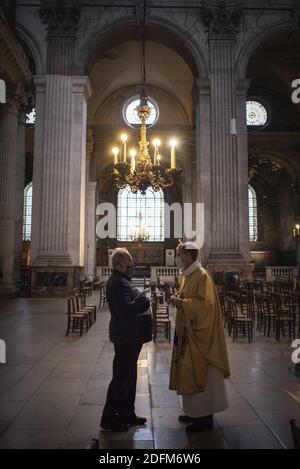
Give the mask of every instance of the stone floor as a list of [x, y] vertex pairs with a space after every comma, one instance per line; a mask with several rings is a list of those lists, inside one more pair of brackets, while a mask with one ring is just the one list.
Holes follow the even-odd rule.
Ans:
[[[0, 364], [0, 448], [86, 448], [91, 439], [99, 436], [99, 421], [106, 395], [107, 386], [111, 376], [113, 349], [108, 337], [109, 316], [106, 310], [99, 312], [97, 322], [84, 337], [64, 337], [66, 322], [66, 299], [24, 299], [0, 300], [0, 338], [5, 340], [7, 345], [7, 364]], [[180, 403], [176, 394], [168, 389], [168, 378], [171, 350], [170, 345], [164, 341], [144, 346], [139, 363], [139, 374], [136, 405], [137, 413], [148, 418], [147, 427], [133, 429], [123, 434], [100, 432], [100, 443], [102, 448], [161, 448], [166, 449], [201, 448], [292, 448], [292, 443], [288, 419], [295, 418], [300, 422], [300, 378], [295, 377], [289, 369], [292, 349], [288, 340], [279, 344], [272, 338], [267, 339], [257, 334], [252, 345], [242, 338], [234, 344], [228, 339], [232, 375], [227, 384], [230, 402], [229, 410], [215, 416], [216, 428], [212, 431], [191, 436], [186, 435], [183, 424], [178, 423], [177, 418], [180, 411]]]

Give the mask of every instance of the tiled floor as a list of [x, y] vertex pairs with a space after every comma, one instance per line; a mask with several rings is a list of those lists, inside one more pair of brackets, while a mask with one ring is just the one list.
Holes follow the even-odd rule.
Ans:
[[[99, 421], [106, 395], [107, 386], [110, 379], [113, 348], [108, 339], [109, 314], [105, 311], [99, 312], [97, 322], [81, 340], [76, 336], [64, 337], [66, 322], [65, 310], [66, 299], [17, 299], [0, 301], [0, 338], [5, 340], [7, 345], [7, 365], [0, 364], [0, 448], [85, 448], [91, 440], [99, 435]], [[171, 448], [292, 448], [289, 419], [294, 417], [300, 422], [300, 378], [295, 377], [289, 369], [292, 349], [288, 340], [279, 344], [272, 338], [266, 339], [257, 333], [253, 344], [249, 344], [243, 338], [234, 344], [228, 339], [232, 375], [227, 383], [230, 402], [229, 410], [215, 416], [216, 427], [213, 431], [187, 436], [183, 426], [177, 419], [180, 409], [180, 402], [176, 394], [168, 389], [168, 378], [171, 349], [169, 344], [162, 342], [148, 344], [144, 347], [140, 357], [136, 407], [139, 414], [148, 417], [147, 427], [132, 429], [127, 433], [100, 432], [100, 447], [113, 448]]]

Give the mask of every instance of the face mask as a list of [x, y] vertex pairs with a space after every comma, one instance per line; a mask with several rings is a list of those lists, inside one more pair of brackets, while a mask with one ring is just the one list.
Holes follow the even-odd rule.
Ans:
[[180, 257], [176, 257], [175, 259], [175, 263], [176, 265], [179, 269], [183, 269], [184, 265], [184, 264]]

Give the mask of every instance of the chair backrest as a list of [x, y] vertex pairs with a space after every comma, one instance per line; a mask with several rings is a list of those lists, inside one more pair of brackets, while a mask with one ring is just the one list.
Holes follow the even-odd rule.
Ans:
[[228, 314], [231, 319], [233, 319], [237, 318], [237, 312], [236, 301], [232, 298], [227, 297], [228, 310]]
[[291, 419], [290, 422], [293, 439], [295, 449], [300, 449], [300, 428], [297, 424], [295, 419]]
[[157, 305], [153, 312], [153, 320], [157, 322], [161, 321], [159, 320], [164, 320], [169, 319], [169, 309], [168, 305], [163, 305], [157, 304]]
[[73, 296], [70, 296], [71, 305], [71, 309], [72, 313], [76, 313], [77, 311], [75, 299], [76, 298], [72, 295]]
[[76, 311], [79, 311], [81, 308], [81, 306], [79, 298], [79, 294], [76, 292], [74, 296], [75, 300]]

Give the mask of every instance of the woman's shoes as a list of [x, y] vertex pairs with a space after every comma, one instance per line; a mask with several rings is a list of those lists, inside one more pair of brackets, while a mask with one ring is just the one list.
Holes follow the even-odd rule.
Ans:
[[213, 421], [213, 415], [209, 415], [204, 417], [193, 419], [193, 423], [190, 425], [186, 427], [186, 432], [189, 433], [193, 433], [205, 431], [210, 430], [214, 428]]

